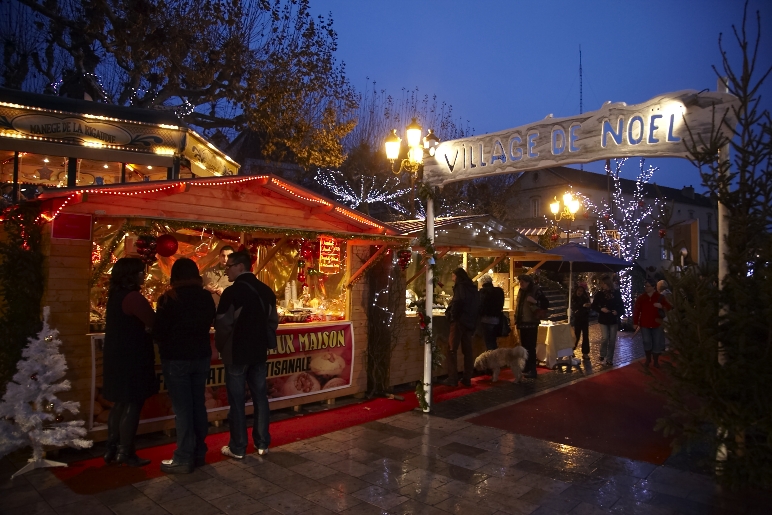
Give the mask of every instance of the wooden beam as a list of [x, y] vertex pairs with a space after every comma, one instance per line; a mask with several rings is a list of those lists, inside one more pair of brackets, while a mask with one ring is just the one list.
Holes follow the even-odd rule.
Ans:
[[547, 262], [547, 260], [542, 260], [533, 267], [528, 271], [528, 274], [534, 274], [543, 264]]
[[[506, 254], [498, 257], [489, 265], [485, 267], [485, 269], [489, 269], [494, 267], [508, 256]], [[482, 276], [486, 274], [486, 273], [487, 272], [483, 271], [476, 275], [474, 279], [473, 277], [473, 282], [475, 282], [481, 278]]]
[[387, 245], [384, 245], [359, 268], [356, 273], [351, 276], [346, 284], [346, 288], [350, 288], [358, 277], [364, 273], [370, 265], [380, 258], [383, 253], [389, 248]]
[[[425, 263], [416, 274], [406, 281], [406, 288], [410, 284], [416, 279], [425, 273], [428, 263]], [[438, 253], [436, 260], [438, 260], [445, 256], [450, 249], [445, 249]]]
[[257, 266], [254, 272], [256, 274], [260, 273], [267, 265], [274, 256], [281, 248], [287, 244], [289, 240], [289, 236], [284, 236], [271, 248], [267, 251], [265, 256], [261, 262]]
[[313, 214], [327, 213], [333, 211], [335, 207], [332, 203], [328, 205], [322, 205], [315, 207], [311, 208], [310, 213]]

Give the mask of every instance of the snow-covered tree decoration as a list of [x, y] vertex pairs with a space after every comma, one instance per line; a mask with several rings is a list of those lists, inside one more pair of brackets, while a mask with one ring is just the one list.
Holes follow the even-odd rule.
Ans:
[[[665, 199], [658, 198], [648, 202], [644, 198], [644, 185], [648, 183], [659, 167], [646, 166], [644, 158], [640, 160], [639, 171], [632, 197], [624, 195], [621, 187], [620, 172], [627, 159], [615, 160], [614, 168], [607, 162], [605, 172], [611, 176], [613, 183], [611, 204], [607, 199], [602, 199], [601, 204], [597, 205], [580, 193], [576, 195], [583, 204], [585, 209], [598, 217], [599, 229], [598, 233], [599, 243], [610, 249], [622, 259], [633, 262], [639, 258], [642, 248], [651, 232], [660, 224]], [[627, 315], [631, 317], [633, 304], [632, 293], [632, 278], [629, 270], [620, 272], [620, 288], [623, 298]]]
[[57, 331], [49, 326], [50, 307], [44, 307], [43, 312], [43, 327], [36, 338], [30, 338], [17, 365], [17, 372], [8, 384], [0, 406], [0, 458], [18, 448], [30, 445], [33, 452], [28, 464], [15, 473], [13, 477], [37, 468], [63, 466], [67, 464], [44, 459], [44, 447], [63, 447], [88, 448], [94, 442], [84, 439], [86, 432], [83, 421], [63, 421], [63, 412], [78, 414], [79, 402], [59, 400], [57, 394], [71, 389], [70, 381], [61, 379], [65, 376], [67, 368], [64, 356], [59, 351], [60, 342]]

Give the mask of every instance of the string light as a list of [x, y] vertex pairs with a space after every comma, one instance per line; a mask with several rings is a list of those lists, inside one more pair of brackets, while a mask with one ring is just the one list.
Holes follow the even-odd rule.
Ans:
[[389, 178], [382, 184], [378, 184], [378, 178], [374, 176], [370, 177], [360, 177], [360, 185], [359, 192], [349, 183], [341, 172], [336, 170], [324, 170], [318, 169], [314, 179], [334, 195], [337, 200], [347, 205], [351, 208], [355, 208], [363, 204], [383, 203], [392, 208], [402, 212], [406, 212], [405, 208], [396, 201], [411, 190], [407, 189], [394, 189], [400, 184], [396, 178]]
[[[596, 205], [588, 198], [580, 193], [576, 195], [583, 204], [586, 210], [594, 212], [602, 223], [610, 228], [598, 231], [599, 241], [609, 249], [616, 250], [620, 258], [630, 262], [636, 261], [639, 257], [644, 244], [651, 233], [658, 224], [657, 219], [663, 215], [664, 199], [658, 198], [647, 204], [644, 198], [644, 186], [660, 168], [649, 165], [644, 167], [645, 159], [640, 159], [639, 172], [631, 200], [626, 200], [621, 189], [620, 171], [627, 159], [615, 160], [614, 171], [607, 164], [605, 172], [611, 176], [613, 183], [613, 192], [610, 205], [606, 199], [602, 199], [600, 206]], [[620, 271], [620, 290], [624, 299], [626, 313], [631, 315], [633, 306], [631, 269]]]

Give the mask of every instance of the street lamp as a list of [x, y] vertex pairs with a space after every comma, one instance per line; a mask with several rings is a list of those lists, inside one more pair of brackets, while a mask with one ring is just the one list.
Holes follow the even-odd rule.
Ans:
[[567, 232], [567, 238], [566, 242], [568, 243], [570, 238], [570, 230], [571, 222], [575, 221], [575, 216], [581, 206], [580, 201], [572, 196], [571, 192], [567, 192], [563, 195], [562, 210], [561, 209], [561, 202], [554, 196], [554, 202], [550, 204], [550, 209], [556, 221], [567, 219], [569, 222], [569, 229]]
[[421, 139], [422, 128], [415, 117], [406, 128], [406, 134], [408, 149], [407, 158], [401, 160], [398, 170], [395, 165], [400, 153], [402, 140], [397, 134], [397, 130], [393, 129], [391, 134], [385, 139], [385, 147], [387, 158], [392, 162], [392, 172], [399, 175], [405, 172], [409, 173], [411, 178], [411, 192], [410, 201], [411, 217], [415, 219], [415, 181], [422, 168], [423, 158], [425, 150], [429, 151], [430, 155], [434, 155], [434, 151], [439, 143], [439, 139], [430, 128], [426, 137]]
[[[424, 139], [421, 147], [421, 127], [414, 117], [406, 132], [408, 147], [408, 157], [401, 161], [399, 169], [395, 171], [395, 161], [399, 157], [401, 141], [395, 128], [386, 139], [385, 144], [387, 157], [392, 163], [392, 171], [397, 174], [407, 171], [411, 174], [411, 214], [415, 219], [415, 210], [414, 189], [416, 176], [422, 172], [424, 152], [428, 150], [429, 156], [434, 156], [440, 139], [430, 129]], [[431, 409], [432, 397], [432, 343], [427, 339], [424, 343], [424, 361], [423, 388], [424, 402], [422, 406], [423, 411], [428, 413]], [[425, 275], [426, 280], [425, 295], [426, 333], [430, 335], [432, 330], [433, 298], [433, 271], [434, 257], [427, 252], [427, 263]], [[434, 207], [433, 200], [430, 195], [426, 200], [426, 236], [429, 245], [434, 245]]]

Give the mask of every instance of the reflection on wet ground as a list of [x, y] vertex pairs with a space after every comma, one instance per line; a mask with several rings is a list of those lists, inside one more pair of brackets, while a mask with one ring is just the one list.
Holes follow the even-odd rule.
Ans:
[[[272, 449], [267, 456], [250, 455], [242, 461], [228, 460], [201, 467], [189, 475], [166, 476], [90, 496], [76, 494], [49, 472], [42, 469], [9, 482], [13, 468], [8, 460], [0, 461], [0, 514], [97, 514], [146, 515], [172, 513], [248, 515], [253, 514], [352, 514], [430, 515], [581, 514], [664, 514], [762, 513], [762, 508], [747, 497], [719, 493], [706, 475], [625, 459], [473, 424], [461, 419], [473, 412], [461, 403], [453, 414], [429, 415], [414, 411]], [[569, 382], [598, 370], [597, 350], [589, 367], [568, 374], [555, 372], [539, 376], [529, 395], [540, 388], [558, 386], [567, 375]], [[621, 337], [615, 365], [637, 359], [636, 344]], [[496, 393], [490, 389], [464, 398]]]

